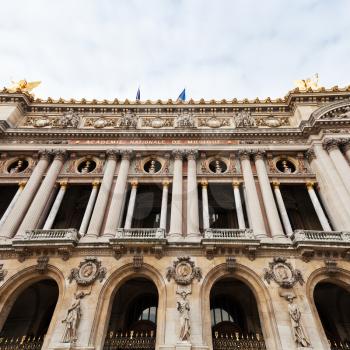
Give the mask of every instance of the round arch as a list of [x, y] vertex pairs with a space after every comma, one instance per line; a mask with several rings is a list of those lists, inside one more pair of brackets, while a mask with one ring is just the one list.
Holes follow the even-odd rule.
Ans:
[[56, 283], [58, 290], [58, 297], [46, 336], [43, 344], [43, 348], [47, 348], [52, 334], [58, 321], [58, 315], [57, 310], [64, 297], [64, 277], [61, 271], [52, 265], [48, 265], [48, 271], [44, 274], [39, 274], [35, 266], [28, 267], [12, 275], [0, 288], [1, 299], [0, 300], [0, 329], [2, 329], [4, 324], [8, 318], [9, 314], [17, 299], [27, 288], [36, 283], [45, 280], [51, 280]]
[[102, 288], [98, 298], [95, 316], [93, 322], [91, 334], [89, 341], [89, 345], [94, 346], [98, 349], [102, 349], [107, 332], [108, 323], [111, 313], [114, 298], [117, 292], [122, 285], [129, 280], [140, 277], [145, 278], [154, 283], [158, 292], [158, 307], [156, 339], [156, 348], [158, 348], [160, 344], [164, 344], [165, 332], [165, 322], [166, 300], [166, 289], [165, 282], [161, 274], [152, 266], [144, 263], [138, 271], [135, 271], [132, 264], [126, 264], [115, 271], [111, 274]]
[[329, 343], [320, 318], [314, 299], [314, 295], [315, 287], [321, 282], [326, 282], [331, 283], [345, 289], [350, 292], [350, 272], [347, 270], [341, 268], [337, 268], [337, 273], [333, 276], [329, 276], [326, 268], [322, 267], [312, 272], [307, 280], [306, 287], [306, 295], [318, 330], [321, 336], [320, 338], [325, 349], [329, 349]]
[[234, 278], [244, 283], [252, 292], [255, 298], [258, 310], [261, 326], [267, 349], [276, 350], [282, 348], [276, 323], [274, 317], [270, 318], [274, 313], [271, 300], [267, 289], [258, 275], [250, 269], [238, 263], [233, 274], [226, 270], [226, 264], [220, 264], [214, 268], [206, 275], [201, 288], [201, 304], [203, 328], [202, 333], [203, 338], [208, 346], [211, 346], [212, 342], [211, 322], [210, 313], [210, 293], [215, 283], [222, 279], [227, 277]]

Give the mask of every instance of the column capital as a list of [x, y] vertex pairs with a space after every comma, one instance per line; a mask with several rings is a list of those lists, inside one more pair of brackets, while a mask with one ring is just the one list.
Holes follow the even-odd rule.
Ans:
[[130, 160], [133, 154], [133, 151], [128, 149], [123, 149], [125, 150], [120, 150], [120, 152], [119, 152], [121, 156], [121, 157], [124, 161], [124, 159], [126, 160]]
[[168, 187], [170, 183], [171, 182], [167, 179], [164, 179], [162, 182], [163, 187]]
[[172, 150], [172, 154], [174, 158], [174, 159], [178, 160], [182, 160], [185, 155], [186, 155], [186, 151], [185, 150], [175, 149], [176, 150]]
[[236, 180], [234, 180], [232, 181], [232, 185], [234, 188], [238, 188], [240, 185], [240, 181]]
[[310, 162], [315, 159], [316, 159], [316, 155], [314, 150], [315, 149], [312, 148], [308, 149], [305, 153], [305, 155], [309, 162]]
[[343, 147], [344, 151], [346, 151], [350, 149], [350, 138], [342, 138], [341, 140], [341, 144]]
[[62, 187], [66, 188], [68, 184], [68, 180], [66, 179], [62, 180], [59, 182], [60, 187]]
[[21, 190], [23, 190], [23, 189], [27, 183], [27, 181], [19, 181], [18, 185]]
[[253, 155], [255, 161], [256, 160], [263, 160], [266, 152], [263, 150], [252, 150], [251, 154]]
[[240, 160], [250, 160], [251, 151], [249, 150], [239, 150], [238, 153]]
[[67, 154], [66, 150], [62, 149], [56, 149], [52, 150], [52, 156], [53, 154], [55, 161], [56, 159], [59, 160], [64, 161], [66, 158]]
[[196, 160], [196, 159], [198, 155], [198, 150], [196, 149], [187, 149], [189, 150], [185, 150], [185, 153], [188, 160]]
[[327, 150], [328, 151], [339, 149], [340, 140], [335, 138], [328, 138], [324, 140], [322, 144], [323, 148]]
[[138, 186], [138, 181], [135, 179], [134, 179], [130, 181], [130, 183], [132, 187], [133, 188], [137, 188]]
[[51, 150], [45, 149], [44, 150], [40, 150], [38, 151], [39, 159], [43, 159], [50, 160], [51, 156]]
[[313, 188], [315, 183], [312, 181], [307, 181], [306, 184], [307, 189], [312, 189]]
[[280, 186], [280, 182], [275, 180], [275, 181], [272, 182], [273, 187], [275, 188], [279, 188]]
[[94, 187], [98, 187], [100, 184], [100, 180], [99, 179], [95, 179], [94, 181], [93, 179], [92, 186]]
[[208, 183], [207, 179], [202, 179], [200, 183], [201, 183], [201, 186], [206, 188], [207, 186], [208, 188]]
[[108, 149], [106, 150], [107, 160], [115, 160], [117, 159], [117, 155], [119, 154], [118, 150], [112, 149]]

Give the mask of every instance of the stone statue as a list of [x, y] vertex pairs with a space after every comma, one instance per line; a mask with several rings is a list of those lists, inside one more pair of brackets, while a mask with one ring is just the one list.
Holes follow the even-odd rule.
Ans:
[[156, 171], [155, 164], [155, 160], [151, 160], [150, 169], [149, 167], [149, 172], [150, 174], [154, 174]]
[[12, 174], [19, 173], [23, 171], [24, 169], [24, 165], [22, 160], [18, 160], [16, 164], [14, 164], [13, 168], [12, 166], [9, 172]]
[[195, 123], [194, 119], [192, 115], [187, 113], [183, 113], [179, 115], [178, 116], [176, 119], [176, 127], [179, 128], [193, 128], [195, 127]]
[[287, 297], [287, 301], [289, 302], [288, 306], [288, 310], [291, 320], [293, 331], [293, 333], [294, 339], [298, 347], [309, 347], [311, 344], [308, 338], [307, 337], [303, 327], [301, 323], [301, 312], [298, 306], [294, 301], [295, 296], [293, 295], [288, 295]]
[[292, 173], [292, 169], [288, 166], [288, 164], [286, 160], [284, 160], [282, 161], [283, 173], [288, 173], [288, 174]]
[[62, 321], [62, 323], [66, 323], [65, 328], [64, 334], [62, 340], [63, 343], [75, 343], [77, 340], [77, 330], [79, 325], [80, 319], [82, 315], [81, 310], [81, 299], [86, 295], [91, 293], [88, 293], [80, 292], [75, 294], [75, 300], [70, 307], [67, 312], [66, 318]]
[[82, 174], [86, 174], [90, 172], [91, 171], [91, 167], [92, 167], [91, 161], [87, 160], [82, 168], [81, 171]]
[[350, 106], [346, 106], [344, 109], [344, 112], [337, 115], [337, 118], [341, 118], [339, 119], [346, 118], [350, 118]]
[[136, 115], [128, 110], [127, 109], [126, 113], [123, 113], [119, 121], [119, 125], [117, 125], [121, 128], [130, 129], [135, 129], [137, 126], [137, 121], [138, 119]]
[[219, 161], [217, 159], [215, 162], [215, 173], [219, 174], [222, 173], [222, 169]]
[[73, 109], [70, 109], [59, 121], [59, 126], [63, 128], [71, 127], [73, 128], [77, 128], [79, 124], [80, 118], [77, 113], [74, 112]]
[[236, 127], [254, 127], [256, 126], [256, 122], [254, 118], [252, 117], [250, 112], [248, 111], [242, 111], [238, 113], [237, 113], [235, 117], [235, 121]]
[[318, 84], [319, 78], [318, 74], [316, 73], [313, 77], [304, 79], [298, 80], [295, 81], [295, 84], [299, 89], [300, 90], [304, 91], [309, 89], [310, 87], [312, 90], [316, 90], [318, 88]]
[[190, 308], [189, 303], [186, 299], [187, 292], [183, 291], [180, 294], [181, 298], [182, 299], [177, 302], [177, 309], [180, 313], [180, 328], [179, 337], [181, 341], [189, 341], [190, 337], [190, 323], [189, 314]]

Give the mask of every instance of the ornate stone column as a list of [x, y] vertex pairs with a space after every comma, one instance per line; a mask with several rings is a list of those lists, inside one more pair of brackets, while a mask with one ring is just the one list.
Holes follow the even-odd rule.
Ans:
[[285, 231], [287, 235], [287, 236], [291, 236], [293, 232], [287, 212], [284, 203], [280, 190], [280, 184], [277, 180], [273, 182], [274, 191], [279, 210], [282, 220]]
[[253, 231], [256, 236], [265, 237], [267, 236], [262, 212], [258, 196], [254, 178], [251, 166], [250, 159], [250, 152], [245, 150], [240, 150], [239, 154], [241, 162], [243, 176], [246, 190], [249, 214]]
[[264, 204], [271, 233], [272, 237], [280, 237], [284, 236], [283, 228], [281, 223], [276, 205], [273, 195], [269, 179], [268, 177], [264, 160], [264, 152], [260, 151], [255, 151], [254, 154], [255, 164], [258, 177], [262, 194]]
[[53, 150], [54, 159], [39, 189], [23, 221], [19, 228], [16, 236], [24, 234], [25, 230], [35, 229], [39, 220], [41, 212], [43, 211], [52, 189], [56, 182], [57, 177], [59, 174], [64, 163], [66, 155], [66, 150]]
[[106, 237], [114, 237], [117, 229], [120, 225], [121, 218], [122, 214], [123, 202], [125, 194], [127, 187], [127, 180], [130, 163], [130, 161], [132, 154], [132, 150], [121, 150], [122, 160], [120, 166], [116, 183], [114, 189], [110, 207], [108, 213], [106, 224], [103, 235]]
[[332, 231], [327, 218], [324, 212], [316, 194], [314, 190], [314, 183], [312, 182], [307, 182], [306, 185], [309, 195], [321, 225], [324, 231]]
[[174, 169], [173, 180], [172, 193], [171, 208], [170, 227], [169, 236], [182, 236], [182, 195], [183, 169], [182, 171], [183, 166], [182, 161], [184, 152], [180, 150], [173, 150], [174, 160]]
[[60, 182], [60, 188], [47, 218], [43, 227], [44, 230], [48, 230], [51, 229], [56, 217], [62, 202], [64, 195], [65, 194], [68, 182], [66, 180]]
[[340, 216], [343, 216], [343, 213], [346, 213], [346, 219], [343, 221], [347, 230], [350, 226], [350, 208], [348, 204], [350, 201], [350, 196], [338, 172], [334, 166], [334, 164], [326, 150], [324, 150], [321, 144], [315, 144], [313, 148], [317, 159], [317, 163], [321, 166], [321, 173], [317, 175], [324, 177], [322, 178], [327, 178], [328, 186], [330, 186], [329, 190], [331, 191], [334, 196], [335, 193], [334, 199], [332, 202]]
[[233, 181], [232, 185], [233, 187], [234, 197], [236, 209], [237, 216], [239, 229], [244, 229], [246, 228], [243, 210], [240, 193], [240, 188], [239, 190], [240, 185], [240, 182], [238, 181]]
[[107, 160], [102, 181], [100, 191], [99, 191], [90, 222], [87, 232], [85, 236], [88, 237], [95, 237], [99, 236], [108, 201], [112, 185], [116, 167], [117, 162], [117, 158], [118, 150], [106, 150]]
[[208, 185], [208, 181], [205, 179], [204, 178], [201, 182], [202, 190], [202, 197], [203, 217], [203, 229], [205, 230], [210, 228], [209, 210], [208, 195], [208, 190], [207, 192]]
[[339, 175], [343, 181], [344, 184], [348, 192], [350, 193], [350, 167], [348, 161], [347, 161], [339, 148], [340, 143], [341, 145], [341, 140], [339, 139], [325, 139], [323, 143], [323, 147], [328, 151], [329, 155], [333, 162], [335, 167], [337, 170]]
[[125, 229], [129, 229], [131, 228], [133, 216], [135, 205], [137, 190], [138, 182], [135, 180], [134, 179], [131, 183], [131, 189], [129, 201], [126, 218], [124, 227]]
[[19, 187], [6, 210], [3, 215], [0, 221], [0, 228], [1, 226], [7, 218], [10, 212], [14, 206], [23, 190], [26, 184], [26, 181], [20, 181], [18, 184]]
[[167, 218], [168, 197], [169, 184], [169, 180], [164, 180], [162, 184], [163, 184], [162, 199], [161, 205], [160, 224], [160, 228], [166, 230]]
[[80, 236], [84, 236], [88, 227], [88, 226], [91, 216], [95, 203], [100, 183], [99, 180], [94, 180], [92, 184], [92, 188], [88, 203], [87, 204], [82, 221], [80, 226], [79, 231]]
[[10, 238], [14, 235], [34, 197], [37, 190], [41, 182], [43, 175], [47, 168], [50, 160], [50, 151], [44, 150], [39, 152], [39, 160], [21, 194], [11, 210], [8, 214], [7, 219], [5, 219], [1, 228], [1, 236], [5, 237]]
[[350, 138], [343, 138], [342, 140], [343, 150], [345, 154], [347, 161], [350, 162]]
[[188, 166], [187, 169], [187, 236], [196, 236], [200, 235], [199, 228], [199, 216], [198, 195], [196, 159], [198, 152], [197, 150], [188, 150], [187, 153]]

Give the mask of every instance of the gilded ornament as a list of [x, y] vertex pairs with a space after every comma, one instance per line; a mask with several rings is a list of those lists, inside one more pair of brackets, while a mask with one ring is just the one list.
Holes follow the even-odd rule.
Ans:
[[37, 81], [29, 82], [27, 80], [23, 79], [24, 80], [20, 80], [17, 82], [12, 81], [13, 85], [6, 89], [11, 93], [18, 92], [30, 92], [35, 88], [41, 84], [41, 81]]

